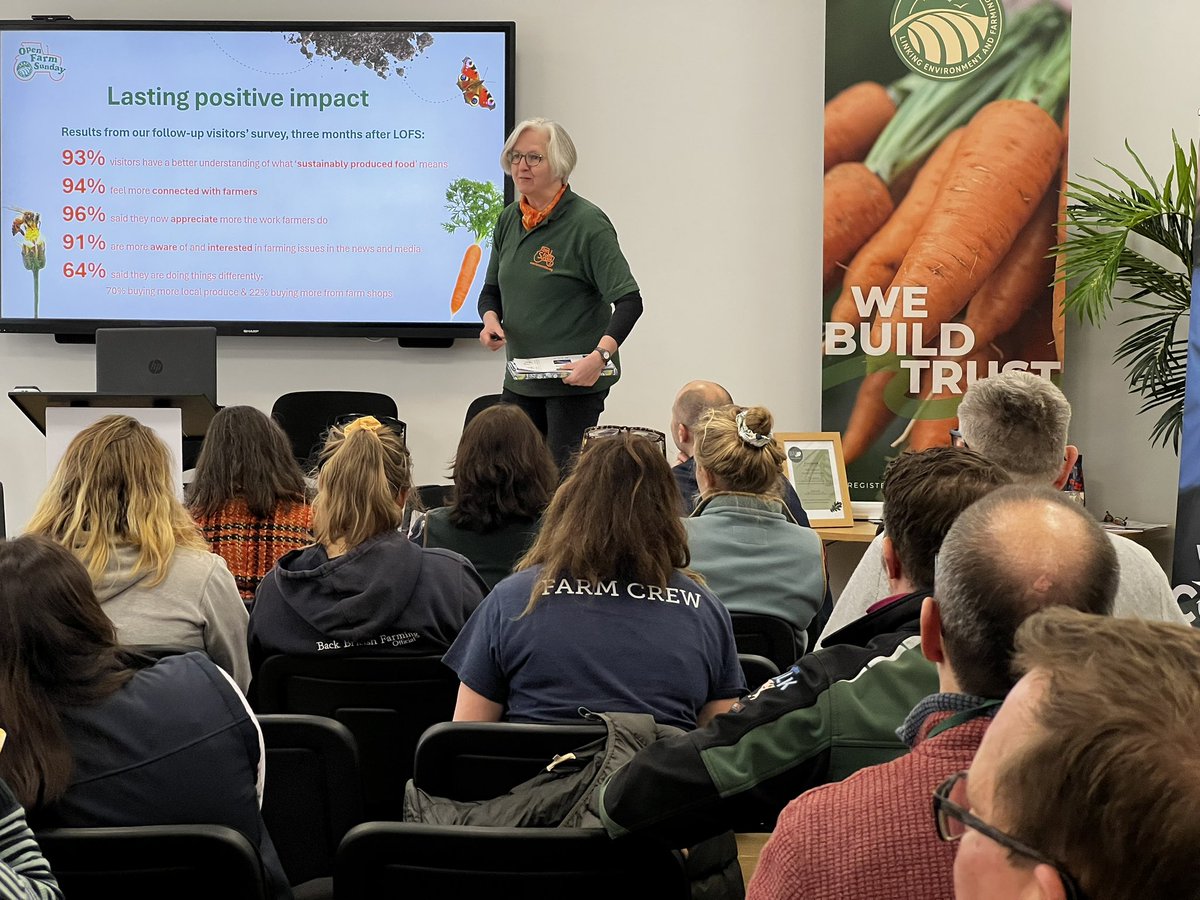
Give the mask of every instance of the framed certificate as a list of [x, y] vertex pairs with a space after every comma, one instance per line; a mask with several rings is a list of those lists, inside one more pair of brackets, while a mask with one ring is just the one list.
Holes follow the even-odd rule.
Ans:
[[813, 526], [850, 526], [854, 525], [840, 434], [836, 432], [816, 432], [812, 433], [776, 433], [776, 439], [786, 453], [785, 474], [794, 487]]

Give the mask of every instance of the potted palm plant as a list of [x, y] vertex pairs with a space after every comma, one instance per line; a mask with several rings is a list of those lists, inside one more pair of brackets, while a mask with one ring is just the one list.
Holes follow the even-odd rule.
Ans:
[[1068, 182], [1066, 217], [1068, 236], [1057, 249], [1065, 260], [1057, 278], [1069, 286], [1063, 301], [1066, 309], [1098, 325], [1118, 306], [1130, 314], [1120, 324], [1135, 326], [1115, 350], [1115, 360], [1124, 365], [1129, 390], [1143, 401], [1139, 413], [1158, 411], [1159, 416], [1151, 431], [1152, 443], [1171, 444], [1178, 455], [1183, 415], [1187, 354], [1187, 327], [1190, 310], [1193, 263], [1192, 233], [1196, 204], [1197, 148], [1194, 141], [1184, 148], [1173, 133], [1173, 166], [1160, 184], [1149, 172], [1127, 141], [1125, 145], [1141, 177], [1131, 177], [1112, 165], [1102, 164], [1111, 174], [1111, 179], [1085, 178]]

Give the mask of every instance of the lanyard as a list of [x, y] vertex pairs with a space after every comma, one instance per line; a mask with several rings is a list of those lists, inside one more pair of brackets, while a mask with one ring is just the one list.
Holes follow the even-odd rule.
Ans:
[[989, 700], [979, 706], [958, 712], [933, 726], [926, 735], [925, 740], [930, 739], [946, 731], [981, 717], [994, 715], [998, 707], [1002, 704], [1003, 700]]

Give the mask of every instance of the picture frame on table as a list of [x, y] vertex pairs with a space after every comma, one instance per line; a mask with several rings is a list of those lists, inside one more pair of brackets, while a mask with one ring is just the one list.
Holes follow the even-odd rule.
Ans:
[[789, 433], [776, 433], [775, 438], [786, 455], [785, 474], [799, 497], [813, 527], [853, 526], [854, 522], [840, 433], [836, 432], [793, 432]]

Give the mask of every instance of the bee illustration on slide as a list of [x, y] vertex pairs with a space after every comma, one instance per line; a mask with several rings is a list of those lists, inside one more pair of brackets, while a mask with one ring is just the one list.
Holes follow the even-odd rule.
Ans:
[[473, 61], [469, 56], [462, 59], [462, 67], [457, 84], [463, 95], [464, 102], [471, 106], [488, 109], [494, 109], [496, 100], [489, 93]]
[[21, 254], [24, 268], [32, 272], [34, 292], [34, 318], [38, 318], [39, 292], [39, 273], [46, 263], [46, 252], [45, 241], [40, 232], [40, 213], [22, 208], [10, 206], [6, 208], [19, 214], [12, 221], [11, 232], [13, 237], [21, 237]]

